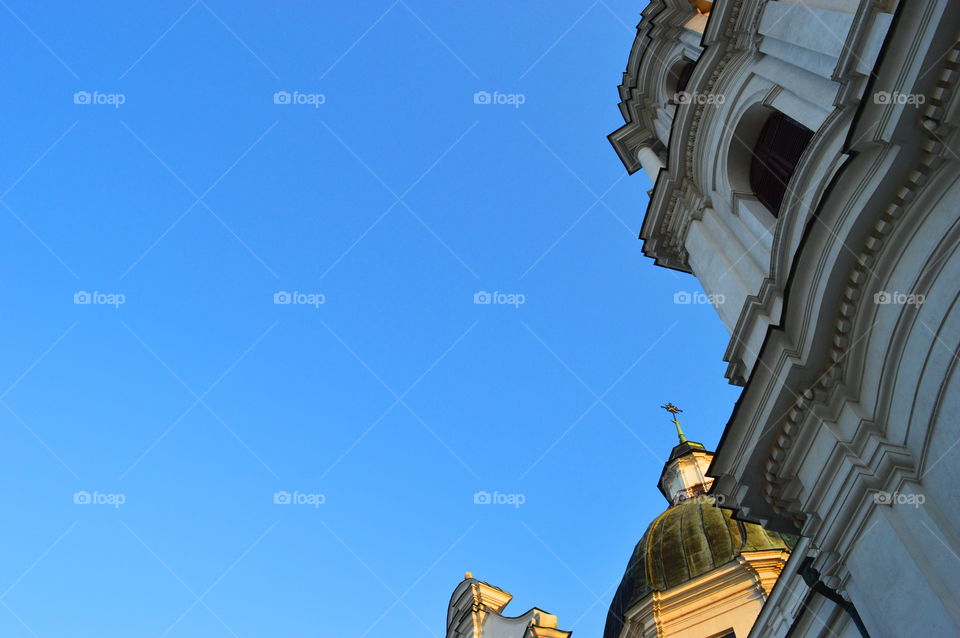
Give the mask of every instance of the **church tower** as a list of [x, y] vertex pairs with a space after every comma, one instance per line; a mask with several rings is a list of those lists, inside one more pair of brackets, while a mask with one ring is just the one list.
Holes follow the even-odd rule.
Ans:
[[700, 443], [687, 440], [680, 429], [676, 406], [668, 403], [664, 408], [671, 412], [680, 440], [672, 450], [664, 466], [658, 485], [669, 504], [669, 508], [651, 522], [635, 549], [610, 607], [603, 638], [730, 638], [747, 636], [789, 556], [795, 540], [791, 536], [768, 531], [756, 524], [733, 520], [730, 510], [720, 509], [708, 492], [713, 480], [705, 475], [714, 455]]

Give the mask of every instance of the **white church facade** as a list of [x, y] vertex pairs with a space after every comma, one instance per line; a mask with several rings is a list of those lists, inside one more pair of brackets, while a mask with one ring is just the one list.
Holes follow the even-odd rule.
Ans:
[[960, 3], [952, 0], [655, 0], [645, 9], [619, 91], [624, 125], [608, 137], [629, 172], [644, 170], [654, 184], [640, 234], [644, 252], [659, 265], [696, 275], [729, 332], [727, 378], [743, 388], [707, 473], [714, 481], [711, 492], [738, 518], [800, 539], [749, 635], [757, 637], [960, 636], [960, 304]]

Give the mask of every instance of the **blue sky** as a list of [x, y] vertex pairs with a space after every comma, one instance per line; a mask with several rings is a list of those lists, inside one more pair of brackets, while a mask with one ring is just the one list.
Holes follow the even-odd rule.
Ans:
[[[31, 2], [4, 0], [0, 9], [0, 35], [5, 47], [0, 193], [2, 289], [0, 384], [0, 474], [5, 525], [0, 530], [0, 635], [15, 637], [213, 637], [442, 636], [446, 601], [465, 570], [515, 594], [514, 615], [537, 604], [578, 636], [596, 636], [632, 547], [664, 503], [654, 484], [676, 435], [659, 404], [677, 402], [689, 436], [714, 446], [738, 391], [723, 380], [726, 335], [711, 306], [673, 304], [675, 292], [700, 290], [692, 277], [653, 267], [636, 240], [650, 185], [642, 173], [628, 178], [604, 136], [621, 124], [616, 93], [642, 5], [620, 0], [553, 3], [549, 12], [519, 3], [368, 2]], [[476, 492], [495, 493], [512, 503], [474, 504]], [[275, 504], [278, 491], [296, 502]]]

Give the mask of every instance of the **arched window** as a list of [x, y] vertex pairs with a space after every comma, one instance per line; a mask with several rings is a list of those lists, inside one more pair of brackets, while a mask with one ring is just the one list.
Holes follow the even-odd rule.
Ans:
[[750, 187], [757, 198], [774, 216], [778, 214], [790, 180], [802, 155], [814, 132], [779, 111], [775, 111], [768, 118], [761, 131], [753, 148], [750, 169]]
[[666, 86], [666, 92], [669, 104], [676, 104], [679, 92], [684, 92], [694, 69], [696, 61], [682, 58], [670, 67], [667, 77]]

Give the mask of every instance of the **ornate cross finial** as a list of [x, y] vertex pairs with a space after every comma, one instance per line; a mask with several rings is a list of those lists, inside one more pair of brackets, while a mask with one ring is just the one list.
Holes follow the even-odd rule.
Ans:
[[668, 403], [660, 407], [670, 413], [672, 418], [671, 421], [676, 427], [680, 443], [685, 443], [687, 440], [681, 429], [677, 414], [683, 411], [672, 403]]

